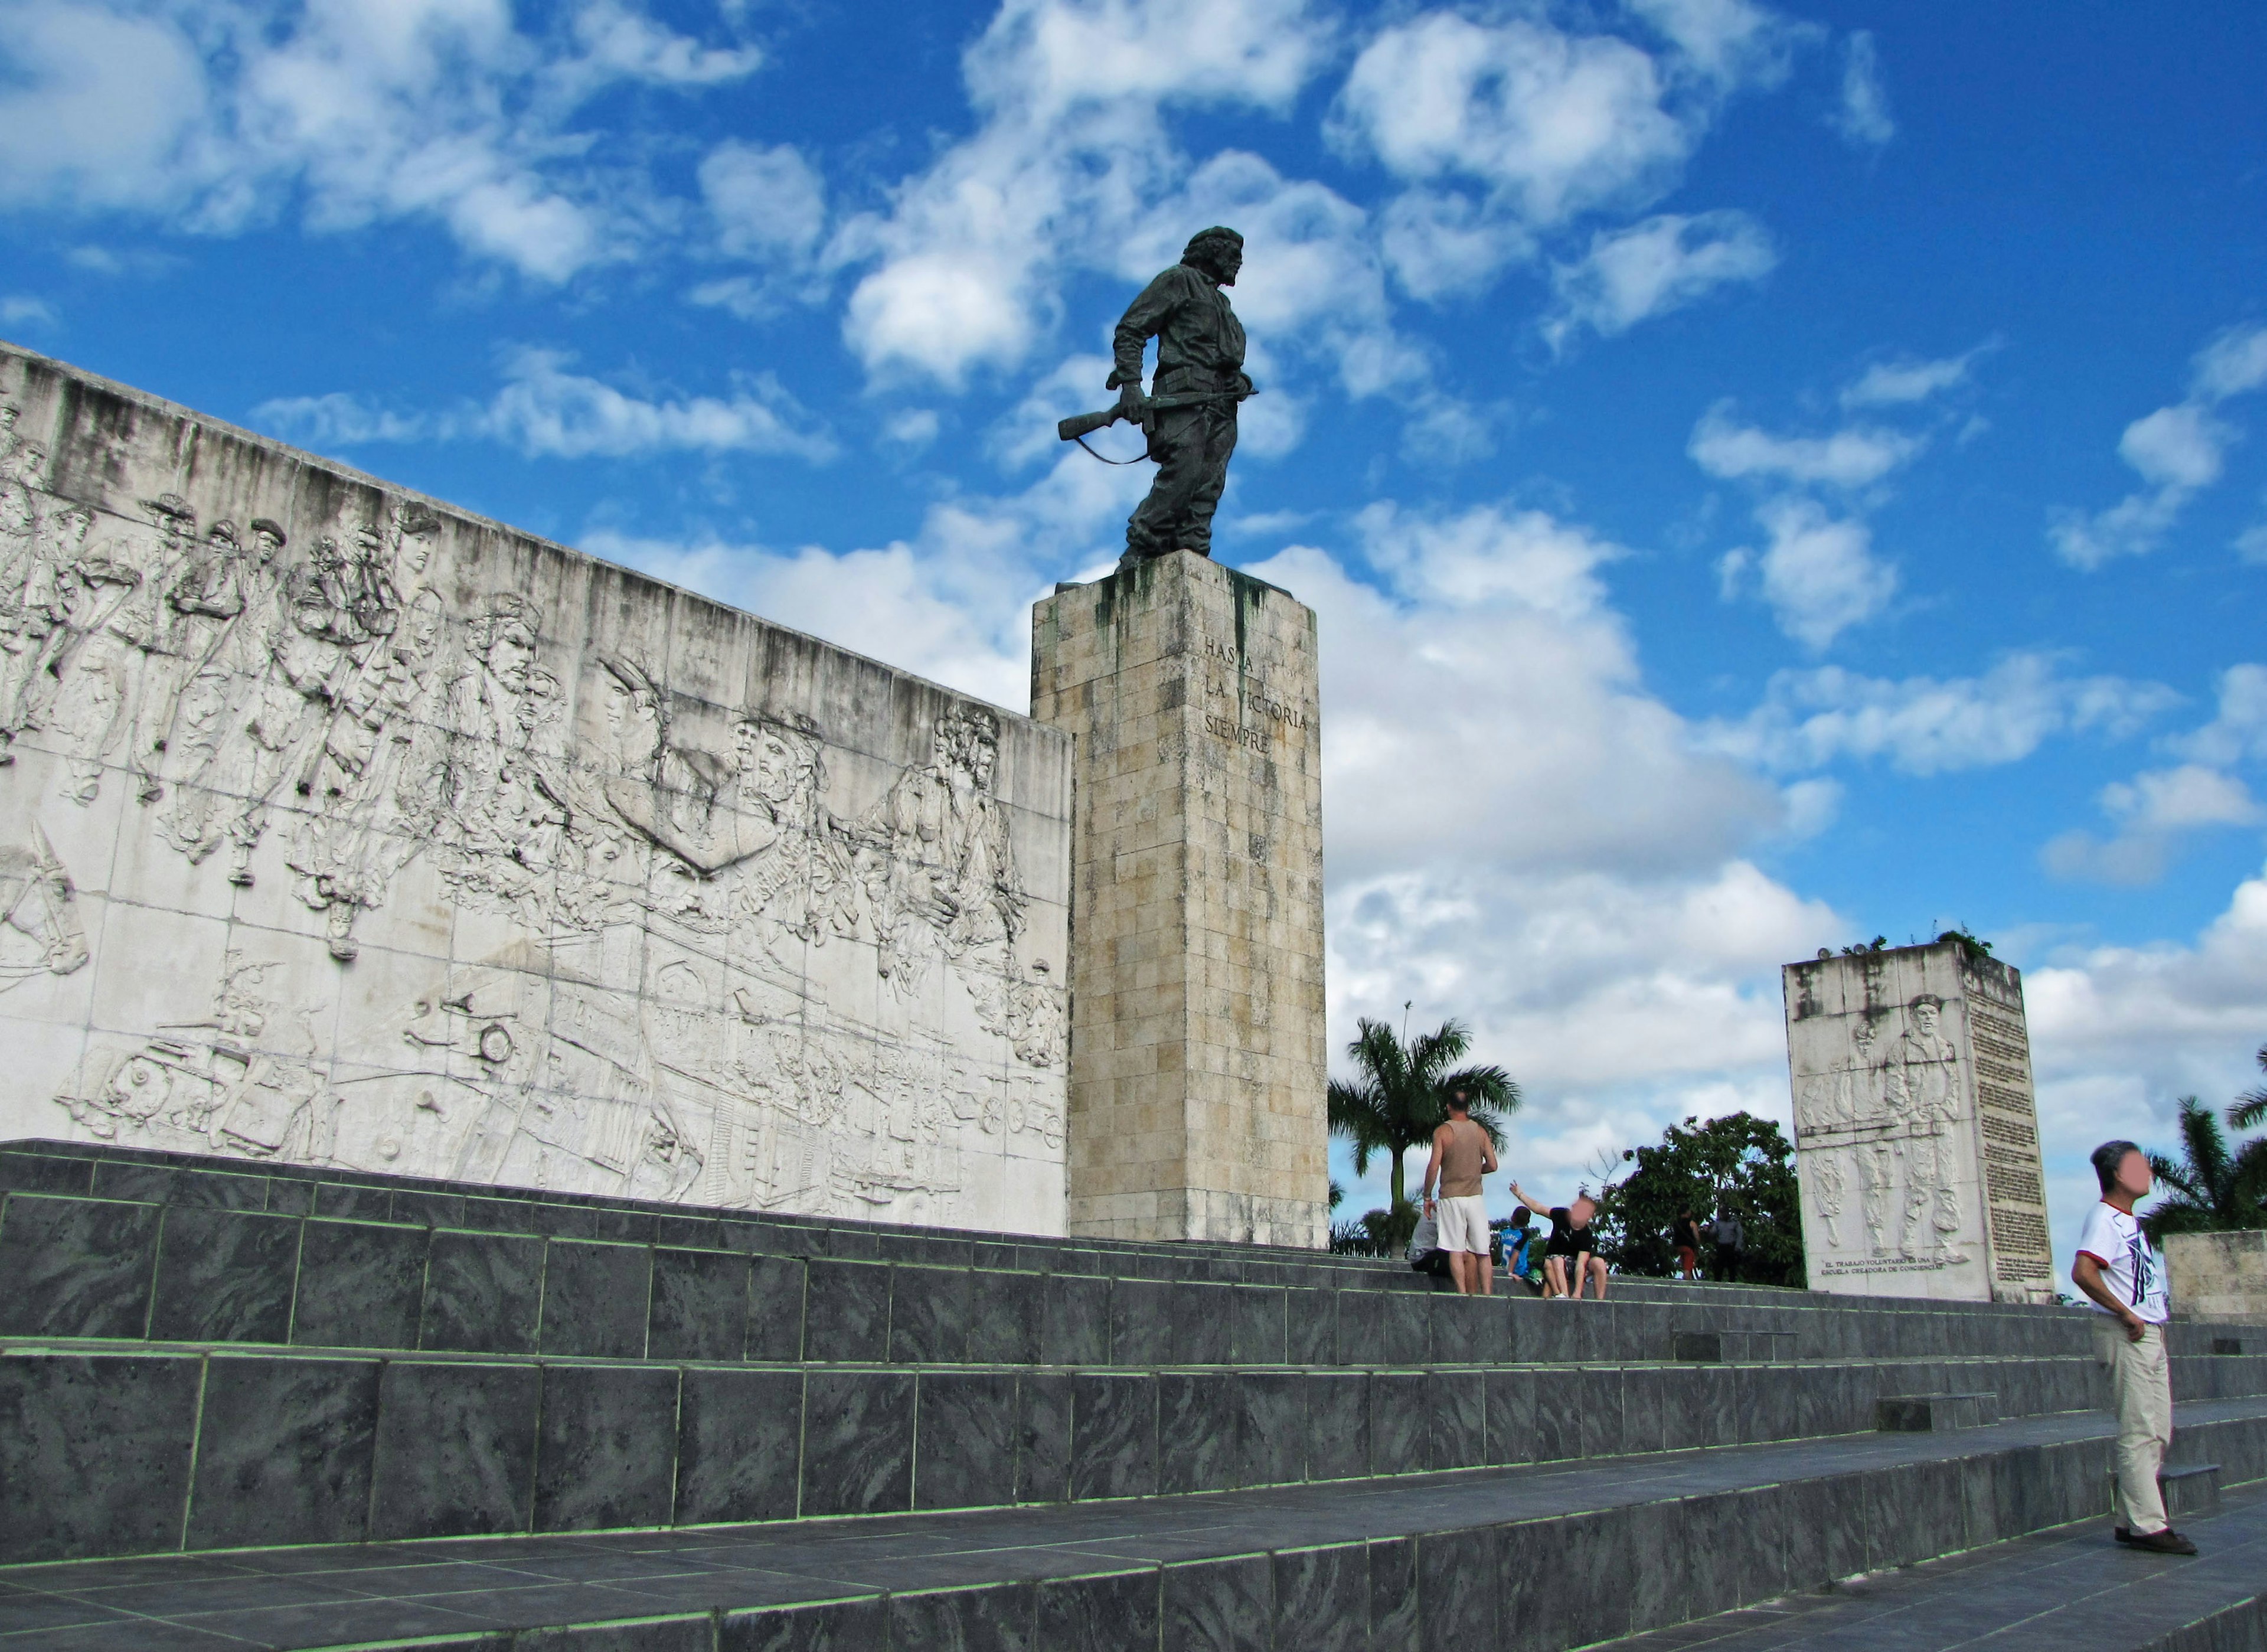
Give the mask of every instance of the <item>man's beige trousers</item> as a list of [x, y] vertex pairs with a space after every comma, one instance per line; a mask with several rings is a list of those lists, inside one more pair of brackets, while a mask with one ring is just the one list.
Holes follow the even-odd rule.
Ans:
[[2165, 1328], [2150, 1325], [2142, 1341], [2131, 1340], [2120, 1319], [2101, 1314], [2094, 1325], [2096, 1356], [2110, 1374], [2118, 1423], [2116, 1453], [2116, 1511], [2119, 1522], [2137, 1535], [2148, 1535], [2168, 1527], [2157, 1476], [2173, 1434], [2173, 1413]]

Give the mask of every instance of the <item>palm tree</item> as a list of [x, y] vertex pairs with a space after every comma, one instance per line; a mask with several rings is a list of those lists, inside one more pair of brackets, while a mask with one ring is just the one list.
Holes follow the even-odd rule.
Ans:
[[1434, 1131], [1446, 1119], [1446, 1099], [1457, 1089], [1467, 1092], [1472, 1117], [1499, 1149], [1505, 1143], [1500, 1120], [1516, 1109], [1522, 1099], [1518, 1086], [1500, 1067], [1491, 1065], [1444, 1070], [1465, 1055], [1471, 1043], [1469, 1030], [1453, 1018], [1405, 1043], [1386, 1023], [1362, 1018], [1348, 1050], [1361, 1076], [1359, 1082], [1330, 1081], [1327, 1095], [1330, 1132], [1350, 1142], [1356, 1174], [1365, 1173], [1371, 1156], [1382, 1152], [1390, 1155], [1391, 1218], [1406, 1205], [1403, 1156], [1408, 1149], [1429, 1143]]
[[2141, 1224], [2153, 1243], [2170, 1233], [2212, 1231], [2267, 1227], [2267, 1138], [2251, 1142], [2232, 1153], [2213, 1112], [2191, 1096], [2179, 1102], [2179, 1126], [2186, 1158], [2180, 1164], [2160, 1153], [2148, 1156], [2152, 1172], [2174, 1192], [2143, 1217]]
[[[2243, 1092], [2228, 1110], [2227, 1121], [2230, 1127], [2240, 1130], [2249, 1130], [2267, 1123], [2267, 1085]], [[2263, 1045], [2255, 1057], [2263, 1072], [2267, 1072], [2267, 1045]]]

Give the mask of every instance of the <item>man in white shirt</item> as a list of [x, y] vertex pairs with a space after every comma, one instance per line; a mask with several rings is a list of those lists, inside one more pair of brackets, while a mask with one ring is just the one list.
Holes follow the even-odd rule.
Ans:
[[2095, 1327], [2097, 1359], [2110, 1371], [2119, 1424], [2117, 1449], [2116, 1537], [2131, 1546], [2157, 1553], [2194, 1555], [2194, 1543], [2168, 1527], [2157, 1477], [2173, 1432], [2172, 1406], [2165, 1326], [2169, 1313], [2163, 1259], [2142, 1231], [2133, 1215], [2133, 1206], [2151, 1191], [2151, 1171], [2146, 1155], [2131, 1142], [2113, 1140], [2091, 1154], [2102, 1195], [2083, 1224], [2071, 1277], [2098, 1315]]

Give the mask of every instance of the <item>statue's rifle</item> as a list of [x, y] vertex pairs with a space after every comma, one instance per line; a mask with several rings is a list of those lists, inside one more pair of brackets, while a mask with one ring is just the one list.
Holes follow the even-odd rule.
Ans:
[[1257, 393], [1253, 390], [1235, 390], [1142, 397], [1130, 408], [1123, 402], [1106, 409], [1070, 416], [1058, 422], [1059, 440], [1075, 441], [1094, 457], [1107, 464], [1123, 466], [1139, 462], [1146, 454], [1129, 459], [1111, 459], [1089, 447], [1084, 437], [1124, 420], [1139, 424], [1147, 437], [1156, 414], [1222, 401], [1237, 402]]

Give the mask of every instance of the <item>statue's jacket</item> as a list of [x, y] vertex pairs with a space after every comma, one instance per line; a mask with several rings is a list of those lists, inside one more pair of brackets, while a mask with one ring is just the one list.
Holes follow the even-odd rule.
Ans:
[[1249, 391], [1250, 384], [1242, 372], [1246, 346], [1245, 334], [1223, 290], [1206, 274], [1185, 263], [1162, 271], [1131, 304], [1115, 330], [1112, 386], [1140, 382], [1145, 341], [1154, 334], [1159, 341], [1155, 393], [1161, 395], [1214, 390]]

